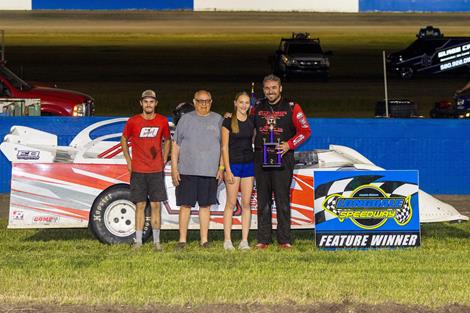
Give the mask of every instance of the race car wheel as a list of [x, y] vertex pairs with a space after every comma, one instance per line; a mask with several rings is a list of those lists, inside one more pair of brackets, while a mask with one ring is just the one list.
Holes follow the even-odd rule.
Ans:
[[[104, 192], [95, 200], [90, 215], [90, 221], [89, 226], [92, 232], [99, 241], [106, 244], [133, 243], [135, 236], [135, 206], [130, 200], [130, 191], [129, 187], [124, 185], [108, 189]], [[143, 236], [143, 241], [151, 236], [150, 214], [150, 207], [148, 204], [145, 210], [145, 220]]]
[[408, 67], [406, 68], [401, 68], [400, 71], [400, 77], [403, 79], [411, 79], [413, 75], [413, 69]]

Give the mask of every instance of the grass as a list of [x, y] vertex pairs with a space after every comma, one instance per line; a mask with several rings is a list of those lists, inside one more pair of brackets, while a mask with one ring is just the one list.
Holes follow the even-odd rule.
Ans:
[[190, 233], [192, 242], [187, 251], [180, 253], [172, 252], [178, 236], [175, 231], [163, 231], [162, 236], [166, 250], [163, 254], [153, 253], [148, 244], [140, 251], [134, 252], [127, 246], [120, 245], [110, 246], [103, 245], [90, 236], [87, 230], [7, 230], [3, 220], [0, 225], [0, 303], [73, 304], [114, 304], [143, 305], [150, 304], [179, 305], [190, 304], [195, 305], [219, 303], [305, 304], [346, 301], [376, 304], [383, 303], [417, 304], [435, 307], [456, 303], [470, 305], [470, 264], [470, 223], [424, 225], [422, 230], [423, 246], [416, 249], [365, 251], [319, 251], [314, 247], [312, 231], [296, 231], [297, 242], [292, 252], [280, 251], [274, 246], [268, 251], [259, 251], [224, 253], [222, 246], [223, 238], [221, 232], [210, 232], [214, 245], [209, 250], [201, 250], [197, 245], [197, 232]]

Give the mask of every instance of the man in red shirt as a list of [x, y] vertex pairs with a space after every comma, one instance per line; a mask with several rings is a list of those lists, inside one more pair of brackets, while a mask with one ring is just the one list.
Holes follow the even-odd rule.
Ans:
[[[139, 249], [142, 245], [142, 237], [145, 220], [145, 208], [148, 199], [150, 201], [151, 211], [151, 222], [153, 233], [154, 248], [157, 252], [162, 250], [160, 242], [160, 202], [167, 200], [166, 188], [164, 182], [164, 167], [169, 155], [170, 147], [170, 133], [167, 118], [155, 112], [158, 104], [155, 92], [151, 90], [147, 90], [142, 93], [140, 104], [144, 112], [129, 118], [124, 128], [121, 140], [121, 144], [123, 151], [131, 177], [130, 181], [131, 195], [131, 201], [136, 204], [136, 217], [135, 221], [136, 237], [134, 248]], [[129, 145], [132, 150], [132, 159], [129, 152]], [[162, 154], [162, 144], [164, 146]]]

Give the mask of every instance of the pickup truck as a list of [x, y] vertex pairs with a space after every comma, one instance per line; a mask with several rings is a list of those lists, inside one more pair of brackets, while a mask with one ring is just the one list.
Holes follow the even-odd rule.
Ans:
[[53, 87], [40, 87], [27, 83], [6, 67], [4, 62], [0, 62], [0, 98], [25, 99], [41, 99], [41, 115], [56, 116], [89, 116], [94, 115], [94, 100], [91, 96], [76, 91], [61, 89]]
[[405, 49], [397, 52], [392, 53], [387, 56], [387, 71], [398, 74], [401, 79], [409, 79], [417, 74], [426, 75], [428, 76], [445, 72], [466, 72], [470, 71], [470, 37], [447, 37], [441, 33], [439, 28], [435, 28], [430, 25], [425, 28], [421, 28], [417, 35], [417, 39]]

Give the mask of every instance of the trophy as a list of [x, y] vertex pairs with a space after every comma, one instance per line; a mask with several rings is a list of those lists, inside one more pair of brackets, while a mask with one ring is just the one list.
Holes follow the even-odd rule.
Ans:
[[274, 118], [269, 118], [267, 122], [269, 131], [269, 141], [267, 142], [266, 138], [263, 138], [263, 168], [278, 168], [282, 167], [282, 161], [281, 163], [282, 158], [281, 154], [277, 151], [276, 147], [281, 143], [279, 137], [276, 142], [274, 138], [274, 127], [276, 122]]

